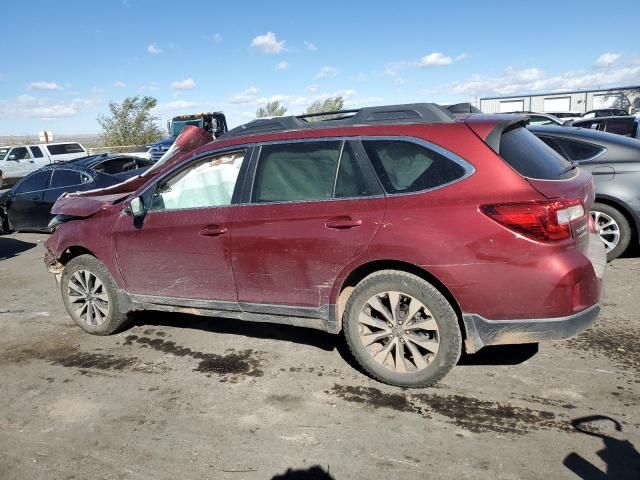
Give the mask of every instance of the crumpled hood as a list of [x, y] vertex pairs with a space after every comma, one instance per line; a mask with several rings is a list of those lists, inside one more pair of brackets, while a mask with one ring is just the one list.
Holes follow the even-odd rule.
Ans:
[[198, 148], [211, 142], [212, 138], [210, 134], [201, 128], [193, 126], [187, 126], [182, 131], [169, 151], [151, 167], [141, 174], [110, 187], [66, 194], [60, 197], [53, 206], [51, 212], [55, 215], [65, 215], [84, 218], [92, 215], [101, 209], [108, 208], [119, 200], [123, 199], [140, 188], [156, 175], [170, 168]]
[[78, 197], [79, 196], [66, 195], [59, 198], [52, 207], [51, 213], [55, 215], [62, 215], [85, 218], [92, 215], [102, 209], [109, 208], [118, 201], [129, 195], [129, 193], [121, 193], [119, 194], [86, 196]]

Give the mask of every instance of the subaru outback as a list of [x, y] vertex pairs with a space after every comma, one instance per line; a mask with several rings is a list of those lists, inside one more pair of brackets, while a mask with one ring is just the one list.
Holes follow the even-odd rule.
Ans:
[[587, 328], [598, 315], [605, 261], [604, 249], [587, 214], [595, 198], [591, 175], [561, 157], [527, 130], [525, 116], [473, 114], [457, 119], [439, 105], [426, 103], [365, 108], [323, 115], [295, 116], [256, 120], [116, 188], [64, 196], [54, 206], [53, 232], [46, 244], [46, 262], [59, 281], [63, 302], [71, 318], [89, 334], [108, 335], [121, 329], [132, 311], [151, 309], [221, 317], [226, 321], [243, 320], [289, 324], [343, 334], [354, 357], [368, 374], [388, 384], [414, 387], [431, 385], [443, 378], [458, 361], [462, 351], [473, 353], [488, 345], [526, 343], [568, 338]]

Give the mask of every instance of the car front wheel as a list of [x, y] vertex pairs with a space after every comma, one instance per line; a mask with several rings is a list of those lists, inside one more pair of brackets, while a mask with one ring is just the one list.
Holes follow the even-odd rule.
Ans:
[[629, 223], [624, 215], [615, 208], [603, 203], [594, 203], [591, 212], [592, 217], [594, 221], [596, 231], [604, 243], [608, 262], [620, 256], [626, 250], [629, 245], [631, 237], [631, 229]]
[[348, 346], [361, 367], [374, 378], [392, 385], [408, 387], [426, 387], [434, 384], [445, 376], [457, 362], [461, 353], [462, 338], [455, 311], [447, 300], [435, 287], [419, 277], [405, 272], [385, 270], [370, 275], [356, 286], [345, 307], [343, 330]]
[[61, 280], [61, 291], [64, 304], [69, 314], [76, 324], [86, 332], [96, 335], [109, 335], [118, 331], [127, 322], [127, 312], [119, 295], [115, 282], [105, 266], [101, 262], [91, 255], [81, 255], [69, 261], [65, 266]]

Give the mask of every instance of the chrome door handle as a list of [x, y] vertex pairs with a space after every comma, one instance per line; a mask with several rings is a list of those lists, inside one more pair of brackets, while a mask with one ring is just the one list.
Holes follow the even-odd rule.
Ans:
[[218, 236], [223, 234], [227, 232], [229, 230], [225, 227], [224, 227], [216, 225], [210, 225], [205, 227], [199, 231], [199, 234], [203, 236]]
[[354, 220], [350, 218], [346, 217], [344, 218], [338, 218], [329, 220], [325, 223], [325, 227], [335, 229], [347, 229], [357, 227], [362, 225], [362, 220], [358, 219]]

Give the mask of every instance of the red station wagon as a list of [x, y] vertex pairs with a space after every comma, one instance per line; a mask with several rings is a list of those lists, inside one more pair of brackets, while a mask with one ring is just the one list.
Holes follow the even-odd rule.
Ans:
[[72, 319], [87, 332], [104, 336], [122, 328], [130, 311], [152, 309], [246, 320], [290, 324], [344, 334], [353, 355], [366, 372], [377, 379], [397, 386], [430, 386], [446, 375], [459, 359], [462, 350], [473, 353], [487, 345], [525, 343], [568, 338], [587, 328], [598, 315], [605, 261], [604, 246], [595, 233], [588, 212], [595, 197], [591, 175], [569, 163], [526, 130], [525, 116], [473, 114], [457, 119], [437, 104], [413, 104], [365, 108], [326, 115], [260, 119], [236, 128], [216, 140], [179, 156], [116, 188], [64, 196], [54, 207], [53, 233], [46, 244], [46, 262], [60, 282], [63, 301]]

